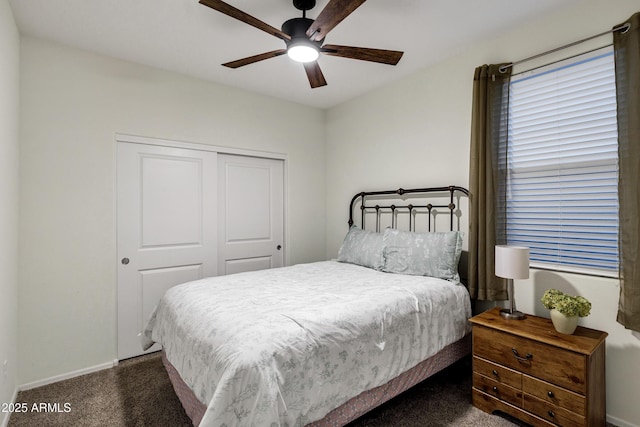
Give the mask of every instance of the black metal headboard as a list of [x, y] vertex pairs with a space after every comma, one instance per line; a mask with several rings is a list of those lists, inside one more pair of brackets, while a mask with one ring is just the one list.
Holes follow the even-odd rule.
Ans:
[[[449, 230], [454, 232], [454, 221], [458, 207], [455, 202], [463, 195], [468, 197], [469, 191], [463, 187], [456, 186], [425, 188], [413, 189], [402, 189], [382, 191], [362, 192], [355, 195], [351, 200], [349, 212], [349, 226], [354, 225], [354, 211], [360, 200], [359, 208], [361, 212], [361, 228], [365, 229], [365, 219], [367, 211], [375, 213], [376, 231], [380, 231], [381, 215], [388, 212], [391, 216], [391, 227], [396, 229], [398, 225], [397, 214], [402, 212], [407, 214], [409, 231], [415, 231], [416, 215], [422, 213], [427, 215], [428, 227], [427, 231], [431, 231], [433, 214], [439, 209], [446, 209], [450, 218]], [[429, 203], [430, 198], [434, 200], [435, 204]], [[443, 200], [448, 200], [447, 204], [443, 204]], [[410, 203], [415, 200], [416, 204]]]

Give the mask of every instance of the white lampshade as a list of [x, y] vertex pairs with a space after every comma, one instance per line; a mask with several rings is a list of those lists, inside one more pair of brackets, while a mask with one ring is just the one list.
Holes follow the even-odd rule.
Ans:
[[495, 248], [495, 275], [499, 277], [510, 279], [525, 279], [529, 277], [529, 248], [525, 247], [501, 245], [497, 245]]

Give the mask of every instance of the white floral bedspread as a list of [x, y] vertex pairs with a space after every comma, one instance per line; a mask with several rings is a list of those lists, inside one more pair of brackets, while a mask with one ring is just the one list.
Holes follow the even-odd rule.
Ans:
[[259, 426], [301, 426], [322, 418], [331, 410], [364, 391], [382, 385], [465, 335], [470, 329], [467, 320], [471, 315], [468, 292], [462, 285], [434, 278], [385, 273], [362, 267], [334, 261], [328, 261], [205, 279], [170, 288], [147, 323], [142, 339], [147, 349], [154, 341], [162, 344], [168, 359], [207, 410], [200, 425], [204, 427]]

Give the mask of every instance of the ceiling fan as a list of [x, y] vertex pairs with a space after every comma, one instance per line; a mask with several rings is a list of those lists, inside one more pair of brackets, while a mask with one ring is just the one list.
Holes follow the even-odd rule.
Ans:
[[316, 5], [316, 0], [293, 0], [294, 7], [303, 12], [303, 17], [286, 20], [280, 30], [220, 0], [200, 0], [199, 3], [268, 33], [284, 41], [287, 48], [272, 51], [229, 62], [221, 65], [231, 68], [237, 68], [267, 59], [286, 54], [292, 59], [303, 63], [311, 88], [321, 87], [327, 84], [323, 74], [316, 60], [320, 53], [347, 58], [369, 61], [392, 65], [397, 65], [404, 52], [397, 51], [326, 44], [322, 44], [325, 37], [332, 29], [367, 0], [330, 0], [315, 20], [306, 17], [306, 11], [312, 9]]

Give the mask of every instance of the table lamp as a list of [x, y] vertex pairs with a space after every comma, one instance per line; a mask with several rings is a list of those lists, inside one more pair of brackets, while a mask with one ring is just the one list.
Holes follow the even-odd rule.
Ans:
[[525, 318], [525, 314], [516, 310], [513, 279], [525, 279], [529, 277], [529, 248], [525, 247], [502, 245], [497, 245], [495, 248], [495, 275], [507, 279], [507, 295], [511, 306], [507, 309], [502, 309], [500, 313], [505, 319], [514, 320], [521, 320]]

